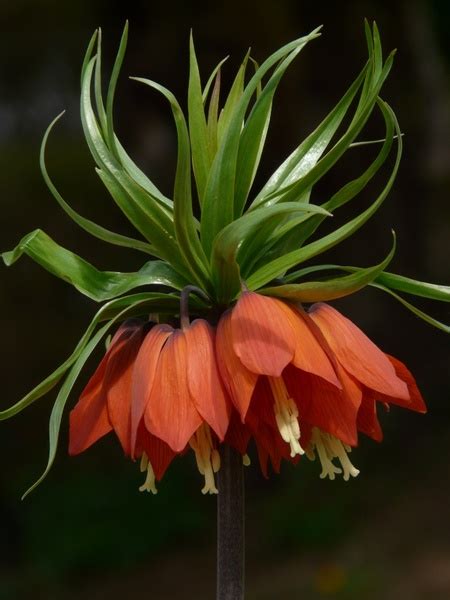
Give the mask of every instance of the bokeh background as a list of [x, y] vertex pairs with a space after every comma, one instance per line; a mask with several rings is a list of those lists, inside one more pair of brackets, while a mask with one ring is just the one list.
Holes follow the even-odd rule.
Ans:
[[[205, 2], [108, 1], [2, 0], [0, 7], [0, 250], [11, 249], [22, 235], [38, 227], [103, 269], [134, 270], [142, 257], [91, 239], [66, 217], [45, 188], [38, 167], [39, 142], [49, 121], [64, 108], [68, 111], [49, 142], [48, 168], [66, 199], [83, 214], [125, 234], [131, 232], [98, 181], [82, 135], [78, 112], [79, 72], [85, 48], [95, 27], [103, 26], [105, 66], [110, 67], [125, 18], [130, 18], [130, 41], [117, 96], [116, 127], [131, 155], [169, 196], [175, 163], [175, 133], [167, 105], [157, 95], [126, 78], [136, 74], [160, 81], [186, 102], [188, 30], [193, 27], [204, 80], [219, 58], [231, 54], [222, 76], [229, 83], [249, 45], [260, 62], [279, 46], [323, 23], [323, 37], [308, 46], [290, 69], [277, 94], [271, 130], [257, 185], [331, 109], [366, 60], [363, 19], [377, 19], [386, 51], [398, 47], [395, 67], [382, 95], [397, 111], [405, 138], [405, 155], [395, 189], [374, 220], [353, 238], [328, 254], [328, 261], [364, 265], [377, 263], [389, 248], [391, 226], [397, 231], [398, 251], [392, 269], [410, 276], [450, 284], [450, 4], [445, 0], [315, 2], [298, 0]], [[349, 483], [320, 481], [317, 464], [306, 462], [267, 481], [261, 476], [255, 459], [247, 474], [247, 600], [307, 598], [439, 600], [450, 597], [449, 447], [450, 437], [449, 338], [422, 322], [377, 290], [368, 290], [336, 303], [385, 350], [402, 358], [414, 372], [431, 409], [425, 417], [394, 409], [382, 418], [386, 439], [380, 446], [365, 438], [352, 456], [362, 475]], [[47, 449], [47, 422], [54, 395], [50, 394], [13, 420], [0, 425], [0, 600], [146, 598], [213, 598], [215, 586], [215, 499], [200, 495], [201, 480], [189, 456], [171, 466], [156, 498], [138, 493], [141, 476], [136, 466], [126, 461], [114, 440], [104, 439], [84, 455], [70, 460], [66, 455], [67, 422], [65, 418], [58, 459], [46, 482], [22, 503], [19, 496], [44, 468]], [[0, 268], [1, 343], [0, 348], [1, 408], [14, 403], [70, 353], [96, 306], [24, 257], [12, 269]], [[327, 177], [314, 199], [318, 203], [367, 164], [375, 149], [353, 150]], [[418, 303], [443, 321], [450, 322], [450, 307]], [[365, 136], [380, 136], [381, 124], [375, 117]], [[381, 178], [360, 199], [368, 202], [381, 187]], [[95, 362], [94, 358], [81, 380], [85, 382]]]

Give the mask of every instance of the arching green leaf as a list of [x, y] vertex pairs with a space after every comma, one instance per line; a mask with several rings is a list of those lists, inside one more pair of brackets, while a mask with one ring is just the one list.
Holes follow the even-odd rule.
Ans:
[[350, 274], [334, 278], [318, 281], [311, 281], [295, 284], [287, 284], [268, 287], [259, 291], [264, 294], [307, 303], [334, 300], [354, 293], [360, 290], [376, 279], [389, 264], [394, 256], [395, 250], [395, 235], [392, 249], [386, 258], [380, 263], [372, 267], [364, 268], [359, 268]]
[[126, 293], [134, 288], [149, 285], [167, 286], [176, 289], [182, 289], [188, 282], [184, 279], [167, 263], [160, 261], [148, 261], [139, 271], [132, 273], [125, 273], [106, 271], [100, 271], [86, 261], [75, 254], [59, 245], [41, 230], [37, 229], [24, 237], [14, 249], [1, 255], [6, 265], [9, 266], [19, 259], [23, 252], [51, 273], [71, 284], [83, 294], [96, 301], [104, 301]]

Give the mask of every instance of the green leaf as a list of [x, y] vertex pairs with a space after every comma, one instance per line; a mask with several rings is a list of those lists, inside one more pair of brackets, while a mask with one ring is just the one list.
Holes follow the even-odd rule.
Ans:
[[108, 130], [107, 117], [102, 94], [102, 72], [101, 63], [102, 35], [101, 27], [98, 29], [97, 44], [97, 49], [94, 82], [94, 92], [97, 111], [100, 125], [103, 134], [106, 138], [108, 135]]
[[81, 85], [83, 85], [86, 70], [89, 63], [92, 57], [93, 52], [99, 31], [100, 30], [95, 30], [93, 35], [92, 35], [85, 54], [82, 65], [81, 74]]
[[331, 150], [322, 157], [318, 162], [296, 181], [291, 184], [284, 186], [276, 192], [277, 202], [286, 201], [294, 201], [302, 198], [302, 194], [308, 191], [319, 179], [323, 177], [340, 158], [359, 134], [367, 121], [377, 101], [379, 92], [392, 66], [393, 60], [393, 53], [388, 58], [381, 74], [366, 101], [361, 107], [360, 111], [355, 116], [352, 122], [346, 132], [336, 143]]
[[445, 324], [435, 319], [412, 304], [388, 288], [378, 283], [372, 283], [371, 286], [381, 290], [387, 293], [393, 297], [414, 314], [429, 324], [445, 332], [446, 333], [450, 333], [450, 325]]
[[208, 290], [210, 281], [208, 269], [208, 262], [199, 240], [193, 215], [191, 188], [191, 170], [189, 136], [185, 119], [182, 110], [174, 95], [164, 87], [148, 79], [132, 78], [157, 90], [169, 101], [177, 129], [178, 147], [178, 154], [174, 193], [174, 223], [176, 236], [179, 247], [184, 255], [186, 264], [197, 282], [201, 284], [202, 288]]
[[289, 269], [325, 251], [339, 243], [357, 231], [376, 211], [381, 205], [391, 189], [397, 174], [402, 152], [402, 141], [397, 120], [392, 110], [387, 104], [380, 100], [380, 107], [387, 121], [391, 120], [394, 124], [397, 135], [398, 148], [395, 162], [389, 178], [383, 190], [377, 198], [364, 212], [326, 236], [299, 249], [291, 251], [284, 255], [271, 261], [259, 269], [247, 280], [247, 284], [250, 289], [257, 289], [274, 279], [281, 276]]
[[59, 437], [60, 426], [64, 409], [69, 395], [85, 363], [88, 359], [95, 348], [110, 328], [113, 322], [110, 322], [100, 330], [96, 334], [83, 350], [75, 363], [72, 367], [58, 394], [50, 415], [49, 430], [49, 452], [47, 465], [43, 473], [31, 487], [22, 495], [22, 501], [43, 481], [49, 472], [55, 460]]
[[136, 273], [125, 273], [105, 271], [100, 271], [86, 261], [75, 254], [59, 245], [41, 230], [37, 229], [24, 237], [14, 249], [1, 255], [6, 265], [9, 266], [19, 259], [24, 253], [51, 273], [71, 284], [83, 294], [96, 301], [104, 301], [123, 294], [137, 287], [148, 285], [162, 285], [181, 290], [188, 282], [181, 277], [170, 265], [161, 261], [149, 261]]
[[110, 152], [102, 137], [92, 108], [90, 88], [95, 58], [90, 61], [86, 69], [83, 84], [81, 103], [81, 117], [86, 140], [93, 156], [99, 167], [97, 172], [108, 189], [118, 206], [131, 222], [152, 245], [155, 255], [168, 261], [182, 274], [186, 271], [185, 262], [180, 253], [175, 236], [173, 221], [164, 208], [147, 192], [141, 187], [128, 175]]
[[220, 70], [223, 64], [228, 60], [229, 56], [227, 56], [219, 62], [214, 69], [211, 74], [205, 86], [202, 95], [203, 104], [204, 102], [205, 104], [209, 93], [209, 91], [213, 82]]
[[169, 218], [173, 218], [173, 201], [165, 196], [134, 162], [130, 157], [116, 136], [116, 147], [121, 164], [130, 177], [154, 199], [165, 211]]
[[[391, 289], [412, 295], [434, 300], [445, 302], [450, 302], [450, 286], [429, 283], [416, 280], [389, 272], [382, 272], [376, 277], [375, 282]], [[351, 272], [356, 272], [360, 269], [356, 267], [344, 267], [333, 264], [327, 264], [310, 267], [293, 272], [283, 278], [283, 282], [287, 283], [295, 281], [311, 273], [324, 270], [341, 270]]]
[[80, 353], [70, 370], [58, 394], [50, 415], [49, 430], [49, 452], [47, 465], [43, 473], [39, 478], [25, 493], [22, 497], [22, 500], [34, 490], [45, 478], [53, 465], [57, 450], [60, 429], [63, 412], [69, 395], [80, 373], [86, 362], [96, 347], [114, 324], [125, 315], [127, 308], [100, 329], [86, 345]]
[[63, 198], [54, 185], [48, 173], [45, 162], [45, 154], [48, 137], [54, 126], [64, 113], [64, 110], [51, 122], [46, 131], [41, 145], [40, 156], [40, 166], [43, 177], [47, 186], [55, 199], [68, 216], [83, 229], [92, 235], [106, 242], [123, 247], [128, 247], [149, 254], [153, 254], [151, 245], [142, 241], [133, 239], [111, 231], [82, 216], [73, 209], [70, 206]]
[[172, 305], [175, 310], [179, 302], [179, 298], [174, 298], [176, 304], [172, 302], [172, 298], [169, 294], [153, 293], [145, 293], [143, 294], [134, 294], [110, 301], [100, 308], [91, 322], [72, 353], [61, 365], [19, 401], [9, 408], [0, 412], [0, 421], [8, 419], [14, 416], [20, 412], [53, 389], [78, 358], [90, 339], [93, 333], [100, 322], [107, 319], [114, 319], [119, 313], [124, 317], [134, 316], [133, 312], [137, 306], [146, 307], [160, 312], [162, 303]]
[[218, 138], [218, 113], [220, 96], [221, 76], [220, 69], [217, 74], [209, 105], [207, 125], [207, 133], [208, 149], [210, 156], [211, 164], [217, 152]]
[[[385, 113], [383, 113], [386, 123], [386, 131], [384, 143], [378, 154], [366, 170], [360, 176], [346, 184], [333, 195], [330, 200], [322, 205], [326, 210], [334, 213], [336, 209], [341, 207], [353, 199], [366, 187], [386, 161], [391, 151], [393, 140], [397, 137], [393, 135], [394, 127], [392, 120], [386, 119]], [[290, 250], [292, 246], [297, 247], [302, 246], [307, 239], [315, 232], [323, 220], [323, 216], [315, 215], [308, 219], [293, 230], [290, 236], [283, 237], [289, 230], [289, 223], [285, 227], [281, 227], [274, 233], [269, 241], [271, 247], [278, 243], [277, 250], [280, 254]]]
[[392, 273], [385, 272], [379, 275], [376, 281], [384, 286], [395, 290], [413, 295], [435, 300], [446, 302], [450, 302], [450, 286], [446, 286], [419, 281]]
[[219, 233], [214, 241], [212, 259], [212, 265], [213, 281], [215, 286], [218, 302], [225, 304], [238, 294], [240, 287], [240, 274], [239, 261], [245, 259], [245, 255], [237, 257], [240, 246], [245, 239], [254, 234], [258, 227], [269, 221], [275, 225], [278, 217], [283, 217], [287, 212], [298, 213], [304, 212], [323, 213], [322, 209], [311, 204], [287, 203], [280, 206], [267, 207], [244, 215], [227, 226]]
[[233, 114], [242, 96], [244, 88], [246, 71], [249, 58], [250, 50], [248, 50], [232, 84], [223, 108], [220, 114], [218, 124], [218, 141], [220, 142], [228, 128]]
[[188, 89], [188, 100], [189, 132], [192, 155], [193, 168], [195, 177], [200, 205], [202, 204], [204, 192], [211, 163], [208, 148], [208, 137], [207, 126], [204, 107], [202, 96], [202, 90], [198, 65], [195, 50], [193, 38], [191, 30], [190, 39], [190, 69]]
[[245, 124], [241, 137], [239, 147], [236, 177], [234, 208], [234, 215], [241, 215], [244, 209], [245, 204], [259, 164], [270, 121], [273, 99], [277, 88], [287, 68], [296, 57], [303, 46], [292, 51], [275, 70], [268, 82], [260, 93]]
[[253, 209], [262, 204], [269, 205], [277, 201], [277, 193], [281, 193], [281, 189], [297, 181], [309, 171], [317, 162], [324, 152], [348, 111], [351, 104], [360, 88], [368, 69], [369, 62], [361, 72], [335, 107], [310, 135], [301, 143], [275, 171], [255, 198], [250, 208]]
[[259, 290], [264, 294], [297, 301], [310, 303], [314, 302], [334, 300], [354, 293], [360, 290], [376, 279], [389, 264], [395, 253], [395, 235], [393, 231], [394, 239], [393, 246], [387, 257], [380, 263], [372, 267], [355, 269], [351, 274], [322, 281], [313, 281], [297, 284], [290, 284], [273, 286]]
[[113, 119], [113, 108], [115, 92], [118, 79], [123, 62], [127, 44], [128, 36], [128, 21], [126, 21], [122, 35], [118, 51], [111, 75], [108, 89], [106, 109], [108, 146], [115, 158], [119, 160], [119, 155], [116, 148], [115, 139]]
[[[207, 185], [202, 209], [201, 230], [202, 243], [207, 256], [210, 256], [214, 238], [225, 226], [232, 222], [235, 216], [234, 211], [234, 197], [236, 173], [240, 138], [243, 121], [249, 104], [254, 93], [263, 77], [275, 64], [293, 51], [304, 46], [309, 41], [318, 36], [317, 29], [309, 35], [294, 41], [283, 47], [273, 54], [264, 62], [251, 79], [234, 109], [229, 123], [224, 131], [217, 154], [212, 165]], [[219, 135], [225, 112], [225, 108], [219, 121]]]

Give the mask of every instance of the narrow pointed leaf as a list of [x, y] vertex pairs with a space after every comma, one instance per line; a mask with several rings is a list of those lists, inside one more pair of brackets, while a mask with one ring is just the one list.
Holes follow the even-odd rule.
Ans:
[[242, 124], [251, 99], [264, 75], [279, 61], [296, 49], [304, 46], [312, 39], [318, 36], [317, 29], [309, 35], [294, 41], [288, 44], [270, 56], [261, 66], [247, 85], [237, 105], [233, 111], [232, 116], [223, 136], [215, 159], [211, 168], [202, 209], [201, 232], [202, 243], [207, 256], [210, 256], [214, 238], [220, 231], [234, 219], [234, 196], [237, 162]]
[[192, 154], [192, 159], [193, 167], [200, 205], [202, 204], [204, 192], [210, 167], [210, 155], [208, 151], [208, 140], [206, 119], [202, 95], [202, 91], [199, 70], [191, 30], [190, 41], [190, 68], [188, 92], [189, 135]]
[[389, 264], [394, 256], [395, 250], [395, 235], [392, 249], [386, 258], [380, 263], [372, 267], [364, 268], [360, 268], [351, 274], [322, 281], [313, 281], [296, 284], [287, 284], [264, 288], [260, 291], [264, 294], [302, 302], [306, 302], [310, 303], [314, 302], [334, 300], [354, 293], [360, 290], [376, 279]]
[[206, 289], [209, 285], [209, 276], [206, 257], [200, 242], [197, 232], [193, 214], [191, 188], [191, 170], [189, 136], [185, 119], [182, 110], [173, 94], [167, 89], [148, 79], [132, 78], [157, 90], [169, 101], [177, 129], [178, 145], [178, 154], [174, 193], [174, 223], [176, 236], [179, 247], [184, 255], [186, 264], [198, 282]]
[[252, 235], [262, 225], [269, 220], [275, 225], [278, 217], [283, 217], [287, 212], [298, 213], [306, 212], [317, 213], [324, 213], [323, 209], [310, 204], [286, 203], [280, 206], [267, 207], [244, 215], [226, 227], [219, 233], [214, 242], [212, 260], [212, 271], [214, 278], [214, 283], [219, 303], [225, 303], [235, 297], [240, 288], [240, 270], [237, 257], [239, 248], [245, 238]]
[[206, 83], [202, 93], [202, 97], [203, 103], [207, 103], [206, 102], [211, 86], [215, 79], [223, 64], [228, 60], [229, 56], [227, 56], [219, 62], [214, 69], [208, 79], [207, 83]]
[[276, 199], [275, 193], [282, 187], [291, 184], [305, 174], [311, 167], [315, 165], [324, 152], [348, 111], [355, 96], [360, 88], [365, 76], [369, 65], [367, 64], [335, 107], [310, 135], [297, 147], [272, 175], [252, 203], [251, 208], [255, 208], [263, 203], [265, 205], [274, 203]]
[[108, 145], [111, 152], [116, 159], [119, 159], [115, 141], [113, 118], [113, 108], [115, 92], [126, 49], [128, 37], [128, 21], [126, 21], [122, 35], [118, 51], [111, 75], [108, 89], [106, 109], [107, 129]]
[[260, 93], [245, 124], [241, 137], [239, 148], [236, 178], [234, 215], [241, 215], [244, 209], [245, 204], [259, 164], [269, 125], [274, 95], [283, 75], [288, 67], [301, 50], [301, 46], [290, 53], [275, 70], [268, 82]]
[[151, 245], [143, 241], [133, 239], [111, 231], [82, 216], [73, 209], [63, 198], [53, 183], [46, 168], [45, 157], [46, 146], [49, 135], [54, 126], [64, 113], [63, 111], [51, 122], [46, 131], [41, 145], [40, 156], [40, 166], [43, 177], [47, 186], [55, 199], [68, 216], [83, 229], [92, 235], [106, 242], [123, 247], [127, 247], [144, 252], [148, 254], [153, 254]]
[[137, 307], [142, 307], [159, 312], [162, 305], [172, 305], [173, 309], [179, 302], [179, 298], [175, 298], [173, 304], [170, 296], [166, 294], [156, 293], [146, 293], [144, 294], [135, 294], [119, 298], [106, 303], [96, 314], [70, 356], [54, 371], [19, 401], [7, 409], [0, 411], [0, 421], [8, 419], [14, 416], [43, 396], [53, 389], [78, 358], [80, 354], [87, 344], [99, 323], [106, 320], [110, 320], [120, 314], [124, 317], [136, 316]]
[[9, 266], [19, 259], [24, 253], [34, 260], [51, 273], [71, 284], [83, 294], [96, 301], [104, 301], [126, 293], [132, 289], [146, 285], [160, 285], [167, 286], [177, 289], [181, 289], [188, 283], [166, 263], [161, 261], [148, 261], [139, 271], [132, 273], [125, 273], [106, 271], [100, 271], [85, 260], [54, 242], [47, 234], [38, 229], [25, 236], [14, 250], [1, 254], [5, 264]]
[[376, 282], [370, 284], [371, 286], [381, 290], [387, 293], [393, 297], [414, 314], [429, 324], [445, 332], [446, 333], [450, 333], [450, 326], [435, 319], [406, 300], [399, 295], [394, 292], [390, 289]]
[[83, 83], [81, 102], [81, 118], [86, 139], [90, 150], [99, 168], [97, 171], [117, 204], [131, 222], [153, 246], [156, 255], [167, 260], [182, 273], [184, 262], [180, 254], [174, 233], [173, 222], [165, 209], [147, 192], [128, 175], [110, 152], [103, 139], [92, 108], [90, 87], [95, 59], [91, 59], [85, 71]]
[[397, 140], [398, 146], [395, 162], [388, 180], [384, 188], [375, 201], [361, 214], [328, 235], [297, 250], [292, 251], [268, 263], [259, 269], [248, 278], [247, 284], [250, 289], [257, 289], [274, 279], [283, 275], [286, 271], [300, 263], [322, 253], [348, 237], [360, 228], [374, 214], [384, 201], [393, 185], [399, 167], [402, 151], [402, 141], [397, 120], [391, 108], [385, 103], [380, 100], [380, 107], [387, 120], [392, 120], [398, 136]]
[[82, 369], [92, 353], [109, 330], [124, 314], [121, 313], [103, 326], [92, 338], [86, 345], [81, 352], [71, 368], [58, 394], [50, 416], [49, 429], [49, 451], [47, 464], [43, 473], [39, 478], [25, 493], [22, 497], [22, 500], [34, 490], [45, 478], [49, 472], [55, 460], [58, 445], [61, 422], [65, 406], [70, 393]]

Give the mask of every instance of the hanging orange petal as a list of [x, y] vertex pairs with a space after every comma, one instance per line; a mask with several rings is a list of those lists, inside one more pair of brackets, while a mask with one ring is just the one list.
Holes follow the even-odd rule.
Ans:
[[202, 417], [215, 432], [221, 441], [223, 441], [229, 424], [231, 409], [230, 400], [220, 377], [217, 364], [215, 349], [215, 332], [212, 326], [204, 319], [196, 319], [184, 332], [188, 354], [188, 384], [190, 393], [195, 406]]
[[142, 421], [141, 422], [138, 432], [136, 446], [140, 450], [139, 454], [145, 452], [146, 455], [152, 466], [156, 480], [160, 481], [164, 475], [167, 469], [177, 454], [163, 441], [158, 438], [147, 431]]
[[288, 390], [298, 406], [299, 414], [300, 430], [303, 422], [329, 433], [343, 442], [353, 446], [357, 444], [356, 418], [362, 397], [361, 388], [342, 370], [339, 375], [343, 390], [336, 389], [336, 387], [320, 378], [301, 371], [292, 366], [288, 366], [283, 375]]
[[173, 333], [173, 328], [167, 324], [155, 325], [147, 334], [139, 350], [135, 363], [132, 378], [131, 431], [131, 446], [132, 456], [135, 456], [135, 450], [136, 440], [139, 424], [141, 423], [154, 381], [159, 357], [161, 350], [167, 339]]
[[70, 413], [69, 440], [69, 455], [75, 455], [81, 453], [113, 429], [109, 419], [105, 396], [102, 392], [102, 385], [108, 359], [108, 355], [105, 355], [101, 362], [82, 393], [78, 402]]
[[362, 402], [357, 417], [357, 425], [358, 431], [362, 432], [376, 441], [381, 442], [383, 438], [383, 433], [377, 415], [377, 408], [374, 391], [365, 389], [364, 392]]
[[309, 315], [320, 328], [325, 338], [341, 364], [350, 374], [367, 387], [383, 394], [406, 400], [410, 399], [407, 386], [397, 375], [393, 366], [386, 356], [358, 327], [332, 307], [323, 303], [312, 305]]
[[131, 455], [131, 398], [132, 376], [134, 363], [145, 335], [145, 330], [143, 324], [126, 339], [121, 340], [111, 349], [104, 380], [104, 388], [106, 396], [109, 418], [112, 425], [126, 455]]
[[244, 292], [241, 296], [233, 310], [231, 320], [233, 345], [235, 352], [245, 366], [254, 373], [276, 377], [280, 376], [287, 364], [291, 362], [295, 352], [296, 342], [289, 318], [286, 315], [282, 301], [252, 292]]
[[406, 366], [400, 361], [394, 357], [389, 355], [386, 355], [393, 366], [398, 377], [403, 381], [404, 381], [408, 388], [410, 398], [406, 401], [402, 399], [394, 397], [388, 398], [384, 398], [381, 400], [421, 413], [427, 413], [427, 408], [424, 400], [413, 376]]
[[258, 377], [256, 374], [248, 370], [241, 362], [235, 353], [232, 342], [231, 315], [231, 311], [227, 311], [222, 316], [218, 324], [216, 336], [216, 352], [218, 365], [222, 380], [236, 408], [244, 421]]
[[109, 359], [116, 346], [125, 343], [133, 334], [139, 325], [137, 321], [126, 321], [119, 328], [110, 343], [109, 348], [93, 375], [82, 392], [78, 402], [70, 413], [69, 442], [69, 455], [75, 455], [81, 453], [113, 429], [108, 414], [104, 381]]
[[298, 310], [294, 307], [284, 304], [283, 308], [289, 321], [296, 340], [295, 351], [292, 364], [298, 368], [323, 378], [337, 387], [341, 389], [341, 385], [331, 362], [321, 345], [308, 324], [310, 320], [307, 315]]
[[146, 426], [149, 431], [164, 441], [176, 452], [181, 452], [203, 421], [194, 404], [189, 392], [187, 377], [188, 360], [186, 339], [182, 331], [175, 330], [173, 334], [168, 338], [162, 350], [159, 358], [154, 382], [146, 408], [144, 416]]

